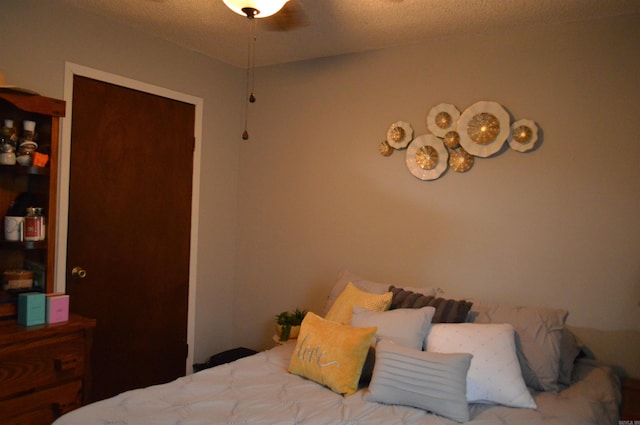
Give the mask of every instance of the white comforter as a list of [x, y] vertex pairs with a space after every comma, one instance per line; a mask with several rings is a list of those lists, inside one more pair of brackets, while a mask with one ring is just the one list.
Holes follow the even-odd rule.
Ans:
[[[157, 425], [179, 424], [183, 425], [226, 424], [232, 425], [283, 424], [299, 425], [342, 424], [400, 424], [413, 425], [457, 424], [452, 421], [415, 408], [377, 404], [362, 400], [367, 388], [345, 398], [315, 383], [287, 373], [287, 367], [295, 344], [286, 344], [244, 359], [197, 373], [166, 384], [123, 393], [115, 397], [89, 405], [69, 413], [56, 421], [54, 425]], [[558, 394], [534, 393], [537, 410], [471, 404], [470, 409], [471, 424], [480, 425], [589, 425], [616, 425], [618, 421], [618, 407], [620, 400], [619, 382], [609, 369], [587, 362], [578, 362], [574, 372], [574, 385]]]

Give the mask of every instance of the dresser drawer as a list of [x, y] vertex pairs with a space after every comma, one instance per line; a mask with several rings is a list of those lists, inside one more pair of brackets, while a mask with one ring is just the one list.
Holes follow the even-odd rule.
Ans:
[[3, 401], [0, 401], [0, 424], [5, 425], [39, 425], [50, 424], [61, 415], [81, 406], [82, 402], [82, 384], [81, 380], [75, 380], [62, 385], [50, 388], [37, 392], [31, 393]]
[[84, 371], [84, 364], [85, 342], [82, 333], [72, 333], [54, 338], [46, 338], [30, 341], [26, 343], [0, 347], [0, 396], [0, 400], [5, 397], [22, 393], [43, 387], [53, 385], [76, 378], [82, 378]]

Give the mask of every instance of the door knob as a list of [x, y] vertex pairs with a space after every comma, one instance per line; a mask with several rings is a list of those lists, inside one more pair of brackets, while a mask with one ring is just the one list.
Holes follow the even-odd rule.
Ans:
[[87, 273], [82, 267], [77, 266], [72, 269], [72, 276], [76, 278], [82, 279], [86, 277]]

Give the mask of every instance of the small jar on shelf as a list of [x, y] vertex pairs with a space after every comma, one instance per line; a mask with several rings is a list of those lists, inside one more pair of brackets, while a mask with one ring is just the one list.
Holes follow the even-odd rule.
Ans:
[[42, 208], [28, 207], [27, 210], [27, 215], [25, 216], [24, 233], [24, 241], [38, 241], [44, 239], [44, 219], [42, 215]]
[[6, 119], [0, 133], [0, 164], [7, 165], [14, 165], [16, 162], [16, 150], [17, 138], [15, 130], [13, 126], [13, 120]]
[[33, 156], [38, 148], [38, 144], [36, 141], [36, 137], [35, 128], [36, 124], [34, 121], [26, 120], [23, 123], [23, 133], [17, 153], [16, 160], [20, 165], [27, 166], [33, 165]]

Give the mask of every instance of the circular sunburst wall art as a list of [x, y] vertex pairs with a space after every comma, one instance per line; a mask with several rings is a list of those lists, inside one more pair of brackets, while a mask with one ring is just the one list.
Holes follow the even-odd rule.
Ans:
[[511, 116], [503, 106], [494, 101], [480, 101], [471, 105], [461, 113], [455, 105], [448, 103], [440, 103], [430, 109], [425, 119], [427, 128], [432, 133], [413, 137], [414, 131], [410, 123], [403, 121], [394, 122], [388, 128], [385, 140], [379, 144], [379, 153], [386, 157], [391, 155], [393, 151], [406, 148], [405, 163], [412, 174], [422, 180], [436, 180], [450, 168], [459, 173], [465, 173], [474, 166], [476, 157], [487, 158], [501, 151], [507, 141], [511, 148], [519, 152], [526, 152], [532, 150], [540, 138], [538, 125], [533, 120], [523, 119], [511, 123]]
[[465, 151], [463, 147], [458, 147], [450, 150], [449, 161], [449, 166], [455, 171], [460, 173], [468, 171], [472, 167], [474, 163], [474, 156]]
[[447, 168], [448, 162], [449, 154], [441, 139], [431, 134], [425, 134], [415, 138], [406, 150], [406, 164], [410, 172], [416, 177], [422, 180], [434, 180], [441, 176]]
[[492, 155], [500, 150], [510, 133], [510, 119], [509, 115], [503, 107], [495, 102], [481, 101], [472, 105], [463, 112], [458, 120], [457, 129], [460, 139], [460, 145], [470, 154], [481, 157], [487, 157]]
[[458, 147], [460, 142], [460, 137], [457, 131], [449, 131], [443, 136], [443, 141], [446, 147], [450, 149], [453, 149]]
[[406, 148], [413, 138], [413, 130], [412, 126], [408, 122], [402, 121], [398, 121], [393, 123], [392, 123], [387, 131], [387, 135], [386, 140], [388, 144], [392, 147], [396, 149], [402, 149]]
[[379, 146], [379, 150], [380, 154], [386, 157], [391, 155], [392, 154], [394, 150], [389, 144], [386, 140], [385, 140], [381, 142]]
[[534, 121], [526, 119], [522, 119], [513, 123], [511, 127], [511, 132], [508, 141], [510, 147], [519, 152], [525, 152], [533, 149], [538, 139], [538, 128]]
[[455, 130], [460, 113], [454, 105], [447, 103], [440, 103], [432, 108], [427, 115], [426, 120], [426, 124], [431, 133], [438, 137], [444, 137], [447, 132]]

